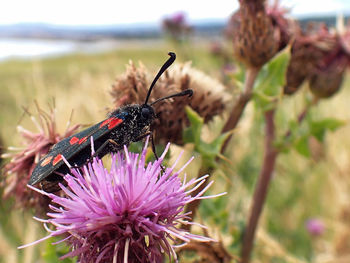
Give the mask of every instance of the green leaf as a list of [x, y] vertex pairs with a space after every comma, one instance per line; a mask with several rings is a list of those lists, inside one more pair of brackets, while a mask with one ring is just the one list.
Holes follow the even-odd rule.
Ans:
[[61, 239], [58, 237], [54, 237], [47, 240], [46, 241], [45, 251], [42, 255], [42, 256], [45, 261], [45, 262], [52, 263], [58, 262], [67, 263], [71, 263], [76, 262], [77, 257], [75, 257], [71, 258], [71, 257], [60, 260], [60, 257], [64, 256], [65, 254], [69, 253], [69, 247], [65, 243], [61, 243], [54, 245], [51, 243], [59, 241]]
[[216, 165], [216, 158], [220, 153], [222, 145], [230, 134], [231, 133], [225, 133], [220, 135], [210, 143], [206, 143], [202, 141], [200, 141], [200, 143], [197, 148], [197, 145], [195, 148], [201, 155], [201, 156], [208, 167], [215, 167]]
[[334, 131], [341, 127], [345, 125], [345, 122], [334, 118], [327, 118], [320, 121], [314, 121], [310, 122], [310, 123], [311, 134], [317, 139], [322, 142], [324, 140], [325, 134], [327, 130], [332, 131]]
[[202, 131], [203, 125], [203, 119], [193, 110], [189, 107], [186, 107], [187, 116], [190, 122], [190, 126], [184, 130], [183, 134], [183, 138], [185, 143], [194, 143], [194, 150], [200, 154], [202, 158], [204, 164], [208, 167], [216, 167], [216, 157], [220, 154], [221, 148], [227, 137], [231, 134], [230, 132], [226, 133], [220, 135], [211, 142], [210, 143], [204, 142], [201, 138]]
[[188, 118], [190, 122], [190, 127], [184, 130], [183, 137], [185, 143], [193, 143], [198, 144], [200, 140], [201, 133], [203, 125], [203, 120], [194, 110], [187, 106], [185, 109]]
[[297, 141], [296, 141], [294, 146], [298, 153], [302, 155], [307, 158], [310, 157], [310, 152], [308, 140], [310, 138], [307, 136], [299, 138]]
[[229, 226], [228, 221], [229, 223], [229, 218], [228, 205], [229, 199], [227, 195], [220, 198], [207, 199], [205, 202], [202, 202], [200, 208], [199, 206], [201, 216], [207, 220], [212, 220], [216, 226], [220, 227], [223, 231], [228, 231]]
[[281, 52], [266, 64], [261, 70], [256, 81], [254, 93], [254, 99], [258, 107], [262, 108], [265, 111], [274, 107], [274, 104], [281, 95], [282, 93], [282, 88], [285, 83], [285, 75], [290, 55], [290, 51]]

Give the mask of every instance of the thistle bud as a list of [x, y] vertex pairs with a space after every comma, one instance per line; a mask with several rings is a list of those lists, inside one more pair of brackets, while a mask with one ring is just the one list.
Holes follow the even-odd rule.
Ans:
[[335, 34], [334, 33], [333, 37], [336, 43], [332, 48], [327, 50], [322, 59], [318, 60], [318, 62], [315, 68], [313, 73], [310, 77], [310, 90], [316, 97], [321, 98], [328, 98], [335, 94], [340, 88], [343, 80], [345, 70], [348, 65], [350, 60], [348, 55], [342, 43], [347, 43], [341, 41], [341, 37]]
[[291, 95], [297, 91], [304, 81], [310, 77], [314, 72], [316, 67], [323, 59], [325, 55], [337, 45], [333, 35], [328, 30], [324, 25], [321, 25], [316, 31], [313, 27], [309, 27], [305, 33], [299, 28], [295, 36], [295, 39], [292, 45], [291, 52], [291, 58], [287, 68], [286, 79], [286, 85], [284, 88], [284, 94]]
[[280, 50], [284, 48], [289, 41], [290, 35], [288, 29], [288, 22], [283, 16], [285, 12], [276, 5], [266, 11], [265, 6], [265, 1], [244, 0], [240, 0], [240, 9], [232, 15], [228, 24], [226, 31], [227, 36], [233, 40], [234, 54], [238, 60], [244, 63], [248, 67], [254, 67], [259, 68], [267, 62]]
[[338, 58], [330, 64], [323, 68], [317, 69], [314, 73], [310, 78], [310, 89], [312, 93], [316, 96], [320, 98], [326, 98], [330, 97], [336, 93], [340, 88], [342, 83], [345, 70], [348, 63], [348, 59], [344, 57]]

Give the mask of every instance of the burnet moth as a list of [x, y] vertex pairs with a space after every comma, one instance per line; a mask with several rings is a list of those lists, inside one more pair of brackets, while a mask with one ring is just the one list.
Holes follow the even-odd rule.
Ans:
[[169, 52], [170, 57], [163, 65], [154, 79], [148, 91], [144, 104], [141, 105], [137, 104], [128, 105], [117, 109], [110, 113], [108, 118], [82, 131], [64, 139], [53, 146], [47, 154], [38, 163], [34, 169], [28, 184], [33, 185], [41, 182], [44, 190], [48, 191], [57, 190], [55, 186], [58, 182], [63, 180], [62, 175], [67, 174], [71, 169], [64, 163], [63, 156], [73, 167], [80, 167], [87, 163], [91, 158], [92, 154], [91, 149], [91, 139], [93, 141], [95, 152], [94, 156], [101, 158], [105, 155], [112, 152], [116, 152], [122, 149], [124, 145], [128, 145], [132, 142], [138, 141], [150, 134], [150, 127], [156, 116], [155, 112], [152, 106], [160, 101], [181, 96], [192, 96], [193, 91], [190, 89], [158, 99], [148, 105], [148, 101], [155, 84], [160, 77], [166, 70], [176, 59], [175, 53]]

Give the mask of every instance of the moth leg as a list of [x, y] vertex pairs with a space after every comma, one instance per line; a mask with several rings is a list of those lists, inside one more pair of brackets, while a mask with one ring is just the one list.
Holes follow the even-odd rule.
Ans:
[[149, 131], [144, 134], [140, 136], [135, 139], [135, 142], [139, 141], [150, 135], [153, 135], [152, 131]]
[[[159, 161], [159, 158], [156, 152], [156, 149], [154, 141], [153, 133], [151, 133], [151, 138], [150, 136], [151, 142], [151, 144], [152, 150], [157, 161], [158, 159]], [[165, 173], [165, 169], [163, 165], [161, 163], [160, 166], [162, 170], [163, 173]]]
[[110, 146], [114, 147], [119, 150], [121, 147], [121, 145], [120, 145], [112, 139], [109, 139], [103, 143], [95, 152], [91, 157], [91, 159], [97, 156], [101, 153], [102, 153], [105, 148], [109, 145], [112, 145]]
[[[156, 152], [156, 147], [155, 146], [153, 133], [152, 133], [150, 138], [151, 140], [151, 144], [152, 150], [156, 159], [158, 160], [159, 158]], [[163, 170], [163, 167], [162, 168]]]
[[[144, 138], [150, 135], [150, 138], [152, 150], [154, 155], [157, 161], [158, 159], [159, 161], [159, 157], [156, 152], [156, 148], [155, 146], [153, 133], [154, 132], [150, 131], [142, 135], [137, 138], [136, 141], [142, 140]], [[163, 165], [160, 165], [161, 168], [164, 174], [165, 170], [165, 169]]]
[[57, 192], [61, 190], [61, 188], [58, 183], [59, 182], [65, 186], [67, 186], [67, 184], [64, 180], [52, 181], [51, 181], [44, 180], [39, 183], [42, 190], [46, 191], [44, 192], [52, 193]]
[[156, 160], [160, 159], [159, 158], [156, 152], [156, 148], [155, 147], [153, 133], [152, 131], [149, 131], [144, 134], [138, 137], [137, 137], [135, 141], [139, 141], [148, 136], [150, 136], [150, 138], [152, 150], [155, 156]]

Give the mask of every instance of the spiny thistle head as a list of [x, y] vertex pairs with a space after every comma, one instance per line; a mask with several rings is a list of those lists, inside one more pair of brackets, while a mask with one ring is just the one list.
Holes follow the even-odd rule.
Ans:
[[32, 132], [20, 126], [16, 127], [18, 131], [23, 138], [23, 147], [19, 151], [18, 148], [10, 147], [9, 150], [14, 150], [14, 153], [7, 153], [3, 154], [3, 157], [9, 158], [10, 162], [5, 165], [3, 169], [4, 178], [3, 185], [4, 189], [3, 196], [5, 198], [12, 196], [16, 199], [16, 205], [24, 208], [33, 207], [40, 211], [45, 207], [47, 207], [47, 199], [41, 195], [31, 192], [26, 186], [34, 168], [40, 159], [46, 154], [47, 154], [50, 148], [59, 141], [75, 133], [81, 125], [75, 125], [70, 127], [67, 124], [67, 129], [62, 135], [58, 133], [56, 125], [55, 110], [51, 109], [50, 113], [46, 113], [38, 107], [38, 120], [32, 115], [31, 119], [39, 131], [35, 132]]
[[[224, 86], [217, 81], [191, 66], [189, 62], [182, 65], [176, 64], [166, 71], [164, 75], [159, 79], [154, 88], [150, 98], [150, 102], [170, 94], [182, 91], [186, 89], [191, 89], [195, 92], [191, 98], [173, 98], [171, 101], [165, 100], [154, 105], [157, 116], [152, 128], [157, 133], [156, 139], [161, 142], [171, 141], [177, 144], [182, 144], [182, 131], [189, 123], [185, 111], [185, 106], [188, 105], [196, 111], [206, 122], [210, 121], [213, 117], [222, 113], [225, 107], [226, 102], [230, 100], [230, 95], [225, 92]], [[111, 94], [114, 99], [114, 104], [116, 108], [127, 104], [136, 103], [140, 104], [144, 102], [145, 98], [153, 77], [148, 73], [142, 64], [137, 69], [134, 64], [130, 63], [127, 68], [126, 73], [118, 77], [112, 88]]]
[[286, 79], [286, 85], [284, 88], [284, 94], [291, 95], [297, 91], [304, 81], [308, 79], [314, 73], [316, 66], [321, 64], [326, 54], [337, 48], [337, 40], [334, 34], [329, 32], [327, 28], [323, 24], [315, 28], [311, 25], [306, 32], [302, 31], [299, 27], [298, 34], [297, 32], [291, 49], [291, 58], [287, 68]]
[[47, 214], [50, 218], [42, 221], [47, 224], [51, 224], [54, 228], [48, 237], [24, 246], [28, 246], [53, 236], [62, 236], [64, 241], [71, 247], [71, 251], [62, 258], [78, 256], [78, 262], [114, 262], [118, 263], [127, 262], [131, 263], [142, 262], [162, 262], [163, 254], [167, 254], [170, 259], [176, 257], [172, 241], [178, 239], [186, 243], [191, 240], [206, 241], [212, 241], [212, 239], [192, 234], [179, 228], [179, 223], [194, 224], [193, 222], [188, 222], [189, 216], [183, 213], [185, 205], [197, 199], [209, 198], [214, 196], [202, 196], [212, 183], [197, 195], [193, 197], [189, 194], [206, 180], [206, 176], [186, 182], [186, 174], [184, 181], [180, 180], [179, 175], [190, 161], [178, 171], [174, 172], [178, 158], [174, 165], [163, 172], [161, 164], [169, 148], [169, 143], [159, 159], [152, 163], [146, 163], [147, 142], [141, 154], [131, 153], [124, 146], [124, 153], [120, 152], [112, 156], [112, 164], [110, 170], [107, 170], [101, 160], [97, 158], [79, 170], [72, 170], [70, 175], [63, 177], [69, 187], [60, 185], [65, 194], [65, 198], [30, 187], [40, 193], [49, 197], [55, 205], [51, 205], [52, 212]]
[[350, 61], [350, 49], [349, 51], [350, 41], [350, 34], [347, 29], [342, 35], [336, 32], [332, 33], [328, 33], [334, 38], [334, 44], [328, 49], [326, 49], [322, 58], [318, 60], [313, 72], [310, 77], [310, 90], [316, 97], [321, 98], [328, 98], [335, 94], [341, 87], [344, 75], [346, 69], [349, 65]]
[[289, 40], [288, 29], [284, 28], [288, 25], [283, 17], [283, 12], [279, 9], [277, 5], [273, 8], [270, 8], [268, 13], [266, 10], [264, 0], [240, 0], [240, 9], [232, 15], [226, 29], [226, 34], [233, 42], [233, 51], [236, 58], [248, 67], [252, 67], [259, 68], [271, 59], [280, 49], [284, 48], [286, 44]]
[[345, 56], [343, 52], [339, 50], [339, 53], [334, 56], [328, 63], [321, 66], [323, 63], [318, 67], [316, 67], [313, 73], [310, 77], [310, 90], [316, 97], [321, 98], [328, 98], [338, 92], [341, 87], [343, 81], [344, 75], [346, 68], [349, 63], [349, 57]]

